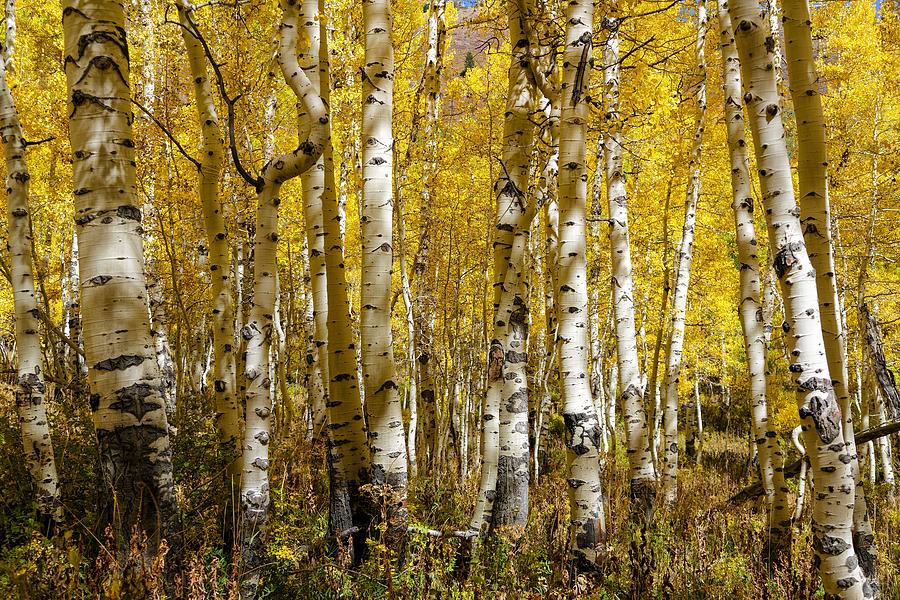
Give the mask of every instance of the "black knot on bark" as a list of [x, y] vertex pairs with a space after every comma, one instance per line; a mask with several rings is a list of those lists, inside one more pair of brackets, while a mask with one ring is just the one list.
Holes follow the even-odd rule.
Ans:
[[788, 270], [800, 261], [798, 254], [802, 247], [801, 242], [795, 241], [787, 244], [778, 251], [773, 262], [773, 266], [779, 279], [783, 277]]

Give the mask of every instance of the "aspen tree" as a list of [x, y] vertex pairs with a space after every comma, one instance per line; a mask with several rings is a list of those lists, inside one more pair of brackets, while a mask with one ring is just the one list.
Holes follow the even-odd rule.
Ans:
[[544, 377], [539, 378], [541, 393], [538, 409], [534, 452], [535, 460], [534, 479], [538, 479], [541, 469], [548, 463], [547, 438], [549, 431], [549, 419], [553, 401], [551, 390], [557, 357], [558, 342], [557, 337], [558, 240], [559, 220], [558, 187], [557, 183], [559, 156], [559, 96], [557, 92], [552, 99], [544, 98], [545, 105], [544, 110], [547, 120], [544, 125], [544, 140], [550, 149], [540, 177], [536, 198], [540, 208], [540, 226], [544, 234], [543, 251], [542, 255], [545, 320], [544, 336], [544, 355], [541, 362]]
[[73, 167], [77, 233], [79, 240], [79, 274], [83, 311], [84, 346], [93, 419], [99, 444], [102, 489], [100, 496], [103, 520], [111, 521], [121, 544], [126, 543], [133, 525], [145, 530], [154, 548], [163, 537], [177, 551], [177, 509], [172, 476], [171, 453], [165, 409], [160, 393], [160, 374], [155, 358], [148, 319], [148, 300], [145, 286], [141, 218], [135, 185], [134, 144], [131, 138], [132, 111], [128, 83], [129, 69], [123, 3], [115, 0], [69, 0], [63, 3], [65, 65], [69, 94], [69, 135], [74, 157]]
[[[323, 429], [327, 399], [327, 384], [329, 377], [327, 354], [328, 350], [328, 335], [327, 272], [325, 263], [324, 226], [322, 211], [322, 196], [325, 192], [325, 157], [323, 153], [313, 167], [301, 176], [305, 233], [307, 243], [313, 323], [312, 331], [314, 336], [308, 355], [313, 362], [307, 365], [311, 372], [309, 395], [313, 413], [313, 431], [316, 436]], [[319, 58], [322, 40], [320, 23], [315, 18], [309, 18], [300, 24], [304, 43], [299, 50], [298, 60], [316, 92], [321, 95], [321, 69]], [[318, 0], [303, 0], [301, 10], [303, 15], [315, 15], [318, 10]], [[301, 109], [299, 116], [301, 124], [305, 122], [305, 115]]]
[[478, 530], [483, 523], [520, 526], [527, 519], [528, 491], [527, 385], [524, 368], [527, 352], [521, 332], [527, 327], [527, 308], [521, 285], [522, 268], [531, 222], [536, 211], [528, 209], [527, 194], [534, 129], [529, 119], [536, 103], [536, 90], [528, 69], [530, 50], [523, 22], [528, 16], [523, 13], [524, 3], [512, 0], [506, 4], [512, 52], [509, 69], [507, 102], [503, 128], [502, 167], [494, 186], [497, 208], [493, 246], [494, 280], [494, 329], [488, 352], [488, 386], [483, 414], [482, 470], [479, 494], [471, 527]]
[[[367, 516], [361, 507], [360, 487], [369, 480], [369, 457], [365, 424], [357, 375], [356, 346], [352, 323], [344, 260], [343, 240], [345, 214], [336, 192], [330, 121], [324, 124], [324, 189], [321, 197], [327, 286], [328, 332], [328, 347], [327, 358], [329, 375], [327, 413], [329, 448], [330, 490], [329, 529], [340, 543], [346, 543], [346, 532], [356, 526], [359, 531], [354, 540], [354, 545], [364, 543]], [[319, 0], [320, 43], [319, 48], [320, 87], [323, 100], [328, 106], [331, 85], [327, 30], [323, 0]]]
[[804, 445], [810, 458], [816, 492], [813, 508], [812, 532], [819, 571], [828, 597], [844, 599], [871, 596], [874, 591], [859, 566], [859, 558], [854, 552], [852, 537], [854, 478], [844, 439], [841, 412], [829, 376], [816, 293], [815, 274], [806, 250], [792, 183], [779, 97], [772, 64], [771, 30], [755, 3], [748, 0], [729, 0], [729, 12], [735, 27], [735, 40], [740, 60], [746, 104], [754, 140], [773, 264], [781, 286], [785, 312], [785, 336], [791, 355], [790, 371], [795, 375], [798, 408], [804, 430]]
[[437, 179], [438, 135], [441, 95], [441, 80], [447, 36], [445, 16], [446, 0], [435, 0], [430, 2], [427, 29], [428, 43], [424, 76], [424, 160], [420, 201], [421, 220], [419, 228], [419, 245], [413, 261], [413, 319], [419, 325], [415, 329], [415, 347], [417, 367], [417, 392], [422, 413], [426, 421], [423, 430], [423, 449], [431, 459], [427, 467], [434, 469], [434, 429], [437, 416], [436, 399], [434, 332], [436, 301], [428, 274], [431, 265], [434, 219], [434, 190]]
[[329, 118], [325, 105], [298, 63], [299, 24], [306, 19], [314, 19], [316, 15], [301, 14], [301, 7], [291, 0], [281, 0], [282, 20], [280, 27], [277, 59], [285, 80], [305, 110], [305, 129], [308, 133], [295, 150], [275, 157], [263, 167], [258, 180], [253, 296], [249, 318], [241, 333], [247, 341], [247, 356], [244, 374], [246, 389], [246, 411], [243, 441], [241, 493], [241, 553], [244, 569], [241, 585], [242, 598], [255, 598], [263, 557], [262, 539], [265, 533], [269, 506], [268, 447], [271, 436], [270, 420], [272, 407], [269, 353], [273, 332], [277, 287], [277, 256], [279, 192], [283, 183], [302, 174], [314, 165], [322, 152]]
[[372, 456], [371, 477], [373, 483], [380, 487], [387, 510], [388, 527], [392, 536], [403, 536], [408, 518], [406, 506], [407, 462], [402, 412], [393, 356], [390, 306], [392, 262], [392, 219], [393, 133], [392, 129], [394, 64], [391, 31], [392, 24], [389, 0], [367, 0], [362, 4], [365, 38], [365, 66], [362, 71], [362, 182], [361, 215], [362, 261], [360, 315], [361, 359]]
[[231, 294], [232, 264], [231, 249], [225, 222], [224, 208], [219, 195], [219, 184], [224, 166], [224, 142], [203, 49], [195, 33], [193, 7], [185, 0], [178, 0], [177, 8], [192, 78], [201, 134], [200, 160], [198, 170], [198, 189], [203, 211], [205, 230], [209, 253], [210, 291], [213, 337], [213, 386], [216, 402], [216, 424], [222, 449], [227, 458], [225, 519], [230, 519], [230, 512], [235, 504], [234, 493], [239, 488], [241, 446], [240, 441], [241, 418], [238, 396], [236, 392], [236, 368], [234, 346], [235, 327], [234, 302]]
[[44, 378], [38, 316], [40, 309], [34, 283], [32, 253], [32, 224], [29, 203], [29, 184], [30, 176], [26, 159], [27, 147], [15, 103], [7, 81], [7, 71], [11, 66], [13, 48], [9, 32], [15, 32], [15, 23], [11, 3], [7, 3], [7, 46], [0, 57], [3, 62], [0, 69], [0, 136], [3, 146], [6, 167], [8, 242], [10, 261], [10, 282], [12, 287], [15, 316], [15, 331], [17, 366], [17, 383], [15, 398], [21, 426], [25, 460], [35, 484], [38, 516], [50, 529], [63, 518], [55, 459], [46, 410]]
[[2, 55], [4, 62], [4, 68], [11, 71], [13, 66], [15, 51], [15, 43], [17, 31], [16, 9], [15, 0], [5, 0], [5, 50]]
[[769, 513], [769, 531], [774, 549], [784, 550], [789, 539], [791, 518], [783, 472], [784, 458], [768, 416], [766, 377], [766, 353], [768, 344], [764, 327], [764, 309], [761, 298], [760, 266], [756, 251], [757, 242], [753, 217], [754, 203], [750, 186], [749, 162], [745, 142], [745, 124], [741, 99], [740, 63], [734, 41], [734, 36], [726, 0], [719, 0], [718, 15], [721, 34], [724, 104], [730, 162], [737, 250], [739, 263], [740, 287], [738, 308], [744, 339], [747, 361], [751, 401], [752, 435], [758, 455], [760, 477], [765, 489], [767, 506]]
[[586, 144], [590, 75], [593, 68], [592, 45], [593, 6], [589, 0], [579, 0], [568, 4], [566, 18], [566, 42], [563, 60], [563, 81], [560, 89], [561, 107], [559, 159], [560, 163], [559, 182], [560, 225], [558, 258], [559, 278], [557, 314], [559, 323], [559, 364], [569, 472], [568, 480], [572, 527], [574, 531], [573, 562], [581, 568], [590, 568], [597, 560], [597, 546], [605, 540], [605, 516], [599, 466], [601, 431], [590, 388], [588, 357], [588, 303], [586, 249], [587, 173]]
[[[865, 360], [868, 353], [866, 329], [869, 315], [866, 302], [868, 271], [875, 263], [875, 228], [881, 200], [878, 182], [878, 174], [879, 168], [878, 153], [873, 153], [871, 161], [872, 190], [864, 244], [866, 254], [861, 264], [857, 278], [857, 304], [858, 338], [861, 348], [861, 355], [857, 360], [856, 372], [859, 401], [861, 412], [861, 424], [864, 429], [869, 425], [868, 403], [863, 400], [866, 379], [860, 375], [863, 368], [868, 371], [871, 364]], [[858, 494], [854, 507], [854, 546], [865, 573], [873, 581], [877, 581], [877, 551], [874, 541], [874, 535], [865, 502], [860, 502]], [[870, 469], [874, 467], [874, 443], [869, 442], [866, 446]], [[878, 135], [879, 103], [876, 103], [875, 118], [875, 126], [873, 132], [873, 141], [877, 141]], [[862, 471], [859, 466], [857, 449], [856, 483], [859, 487]], [[869, 480], [874, 481], [874, 472]]]
[[[631, 498], [637, 513], [643, 513], [648, 520], [652, 515], [657, 482], [653, 463], [638, 360], [634, 308], [634, 292], [628, 224], [627, 193], [623, 158], [622, 125], [619, 113], [619, 26], [623, 20], [614, 13], [603, 22], [609, 33], [604, 54], [604, 80], [607, 103], [606, 124], [606, 156], [607, 192], [609, 209], [613, 306], [615, 316], [618, 380], [625, 417], [627, 450], [630, 467]], [[616, 397], [611, 394], [610, 407], [614, 411]]]
[[867, 525], [861, 522], [859, 515], [866, 512], [865, 492], [860, 479], [848, 381], [846, 338], [839, 312], [840, 304], [836, 280], [828, 183], [827, 133], [820, 91], [820, 84], [815, 65], [808, 0], [782, 0], [783, 23], [790, 92], [796, 117], [800, 216], [810, 261], [814, 269], [821, 323], [830, 377], [843, 418], [843, 433], [856, 483], [854, 537], [862, 567], [870, 579], [875, 580], [875, 558], [867, 550], [873, 544], [866, 538], [872, 534]]
[[706, 77], [705, 40], [708, 27], [706, 0], [698, 0], [696, 5], [697, 15], [697, 33], [695, 49], [697, 63], [695, 88], [696, 110], [696, 126], [688, 165], [689, 179], [687, 187], [682, 235], [676, 260], [676, 268], [666, 370], [664, 381], [665, 402], [664, 409], [664, 464], [661, 481], [664, 502], [673, 504], [677, 495], [678, 449], [678, 424], [679, 386], [686, 316], [687, 298], [689, 288], [697, 205], [700, 193], [701, 160], [706, 112]]

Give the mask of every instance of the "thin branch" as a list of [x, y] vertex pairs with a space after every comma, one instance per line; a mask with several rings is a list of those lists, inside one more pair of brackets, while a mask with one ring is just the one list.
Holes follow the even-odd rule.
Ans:
[[49, 329], [55, 335], [75, 352], [83, 358], [85, 357], [84, 351], [72, 339], [67, 336], [56, 326], [45, 312], [39, 309], [34, 311], [40, 320], [42, 320]]
[[239, 94], [233, 98], [229, 96], [225, 84], [224, 77], [221, 71], [220, 66], [213, 55], [208, 43], [189, 12], [185, 10], [184, 15], [190, 26], [188, 27], [179, 22], [166, 20], [166, 22], [175, 24], [184, 29], [199, 42], [213, 71], [219, 92], [227, 108], [228, 116], [227, 123], [230, 151], [235, 168], [241, 177], [258, 191], [262, 188], [262, 181], [260, 177], [252, 175], [242, 164], [237, 149], [235, 131], [235, 105], [242, 95]]
[[50, 136], [50, 137], [35, 141], [31, 141], [22, 139], [22, 143], [24, 147], [34, 146], [49, 142], [55, 140], [57, 136]]
[[187, 152], [166, 126], [162, 123], [146, 108], [136, 100], [132, 98], [131, 102], [140, 109], [143, 113], [149, 117], [152, 121], [173, 143], [176, 146], [183, 156], [195, 165], [198, 171], [202, 169], [200, 162], [190, 155]]

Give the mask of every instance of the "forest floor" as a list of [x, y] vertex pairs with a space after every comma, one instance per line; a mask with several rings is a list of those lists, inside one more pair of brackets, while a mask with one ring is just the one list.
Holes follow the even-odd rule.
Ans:
[[[531, 489], [531, 513], [524, 533], [515, 538], [488, 538], [471, 548], [458, 538], [410, 533], [402, 559], [371, 539], [367, 559], [357, 568], [345, 568], [333, 557], [326, 542], [328, 491], [323, 445], [306, 443], [302, 434], [281, 436], [273, 448], [270, 472], [273, 504], [268, 537], [268, 561], [263, 569], [261, 599], [401, 598], [518, 599], [527, 598], [822, 599], [820, 584], [812, 566], [808, 516], [805, 512], [794, 534], [792, 560], [783, 567], [767, 568], [763, 556], [766, 522], [764, 513], [751, 503], [736, 507], [728, 505], [728, 497], [751, 481], [745, 436], [708, 430], [699, 465], [683, 458], [678, 501], [673, 507], [659, 510], [650, 529], [634, 525], [628, 517], [627, 463], [623, 446], [604, 464], [609, 540], [598, 573], [571, 581], [566, 568], [568, 504], [561, 426], [552, 427], [547, 472]], [[58, 535], [47, 540], [33, 523], [28, 473], [24, 469], [14, 403], [3, 393], [0, 408], [0, 597], [23, 599], [90, 598], [163, 598], [158, 580], [117, 578], [118, 568], [105, 550], [113, 543], [94, 533], [93, 441], [87, 411], [59, 406], [53, 420], [68, 520]], [[186, 598], [236, 598], [236, 574], [223, 553], [216, 501], [217, 466], [203, 461], [215, 453], [215, 437], [198, 406], [195, 414], [185, 414], [175, 450], [186, 550]], [[471, 470], [464, 483], [455, 470], [416, 480], [409, 492], [411, 524], [436, 531], [466, 529], [477, 493], [477, 473]], [[866, 486], [878, 548], [883, 598], [900, 598], [900, 507], [885, 485]]]

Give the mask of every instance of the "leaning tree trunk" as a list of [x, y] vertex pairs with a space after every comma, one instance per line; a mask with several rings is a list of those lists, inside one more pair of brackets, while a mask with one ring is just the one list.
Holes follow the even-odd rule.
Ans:
[[[623, 163], [622, 124], [619, 112], [619, 29], [622, 19], [613, 15], [605, 20], [604, 27], [610, 31], [604, 54], [604, 78], [607, 101], [606, 126], [607, 189], [609, 212], [613, 305], [615, 317], [619, 385], [625, 416], [627, 450], [630, 466], [630, 492], [635, 514], [643, 514], [648, 521], [652, 515], [657, 484], [643, 399], [635, 330], [634, 295], [628, 221], [626, 180]], [[610, 402], [614, 407], [615, 401], [611, 395]]]
[[677, 494], [677, 477], [679, 452], [678, 441], [678, 422], [679, 386], [684, 340], [687, 300], [689, 288], [697, 205], [699, 198], [701, 182], [701, 159], [706, 107], [706, 79], [705, 40], [708, 27], [706, 0], [697, 0], [697, 35], [695, 47], [697, 61], [696, 84], [696, 127], [690, 156], [689, 171], [683, 228], [678, 254], [676, 258], [677, 265], [675, 277], [672, 312], [664, 387], [665, 398], [663, 423], [664, 435], [663, 470], [661, 480], [663, 499], [668, 504], [674, 504]]
[[391, 316], [392, 228], [393, 133], [392, 129], [394, 61], [390, 32], [392, 24], [389, 0], [373, 0], [363, 4], [365, 39], [365, 66], [362, 73], [362, 182], [361, 211], [362, 265], [360, 326], [362, 367], [372, 455], [371, 480], [379, 488], [380, 501], [384, 502], [390, 539], [400, 540], [405, 533], [408, 517], [406, 505], [407, 461], [400, 396], [396, 380], [392, 343]]
[[[361, 507], [360, 487], [368, 482], [370, 458], [367, 446], [366, 428], [357, 375], [356, 342], [353, 330], [344, 261], [343, 236], [345, 216], [336, 192], [330, 123], [324, 123], [324, 188], [322, 196], [322, 212], [327, 285], [328, 343], [327, 359], [329, 372], [327, 414], [329, 446], [330, 493], [329, 529], [340, 547], [347, 548], [349, 554], [362, 554], [369, 517]], [[321, 17], [318, 21], [320, 28], [319, 63], [321, 94], [324, 102], [329, 105], [330, 71], [326, 20]], [[324, 0], [318, 0], [319, 13], [324, 15]], [[354, 527], [357, 531], [351, 539], [350, 533]], [[347, 543], [350, 539], [354, 541], [351, 548]]]
[[777, 86], [772, 65], [771, 33], [755, 2], [748, 0], [731, 0], [729, 13], [736, 24], [735, 39], [740, 59], [747, 107], [754, 140], [773, 264], [780, 282], [785, 309], [785, 336], [791, 355], [790, 371], [796, 375], [797, 404], [804, 429], [805, 445], [810, 458], [816, 492], [814, 498], [812, 531], [819, 571], [826, 593], [835, 598], [859, 598], [871, 590], [854, 551], [852, 531], [855, 480], [844, 440], [841, 410], [829, 377], [817, 300], [815, 274], [806, 250], [793, 188]]
[[757, 242], [753, 217], [754, 203], [750, 186], [749, 164], [745, 141], [745, 124], [741, 99], [740, 65], [734, 41], [734, 36], [726, 0], [719, 0], [718, 16], [720, 25], [726, 122], [731, 169], [731, 177], [740, 280], [739, 312], [746, 350], [751, 403], [752, 435], [757, 448], [760, 476], [766, 492], [766, 501], [769, 514], [768, 540], [770, 559], [773, 550], [782, 551], [789, 549], [791, 515], [787, 500], [783, 471], [784, 457], [768, 416], [766, 370], [767, 339], [765, 329], [764, 311], [761, 298], [760, 266], [756, 250]]
[[15, 315], [15, 331], [17, 366], [17, 387], [15, 397], [21, 425], [25, 459], [35, 483], [38, 515], [49, 531], [62, 520], [63, 515], [54, 455], [44, 397], [45, 390], [39, 329], [39, 308], [34, 286], [32, 256], [32, 224], [29, 209], [29, 183], [30, 177], [26, 160], [27, 147], [12, 94], [7, 82], [6, 73], [12, 59], [12, 45], [1, 54], [5, 64], [0, 65], [0, 138], [3, 144], [7, 172], [8, 246], [10, 258], [10, 282], [12, 286]]
[[216, 422], [222, 454], [226, 460], [224, 517], [227, 531], [233, 519], [240, 476], [240, 439], [241, 419], [238, 396], [236, 392], [236, 367], [234, 347], [235, 324], [234, 313], [234, 301], [231, 293], [232, 279], [232, 254], [225, 224], [224, 206], [219, 197], [219, 181], [222, 175], [224, 163], [224, 144], [203, 48], [194, 33], [193, 7], [184, 0], [179, 0], [177, 5], [182, 34], [194, 83], [194, 94], [201, 131], [199, 178], [199, 194], [201, 201], [209, 253], [211, 320], [213, 331], [213, 386], [216, 404]]
[[568, 5], [561, 102], [559, 165], [559, 194], [560, 220], [558, 260], [559, 280], [557, 311], [559, 326], [559, 367], [569, 469], [568, 485], [572, 528], [575, 532], [572, 559], [577, 568], [591, 569], [598, 557], [598, 546], [605, 541], [606, 527], [599, 465], [601, 430], [591, 392], [589, 374], [587, 262], [586, 257], [587, 166], [586, 139], [589, 108], [586, 93], [593, 68], [592, 43], [593, 5], [590, 0], [575, 0]]
[[[315, 164], [321, 155], [326, 137], [325, 127], [329, 121], [327, 110], [321, 98], [299, 65], [297, 57], [298, 37], [298, 24], [316, 18], [317, 9], [311, 14], [303, 12], [293, 0], [281, 0], [282, 17], [277, 57], [283, 76], [305, 111], [304, 125], [309, 134], [294, 151], [274, 158], [262, 168], [257, 186], [258, 200], [256, 222], [256, 242], [254, 252], [254, 278], [252, 308], [242, 334], [247, 341], [246, 363], [244, 373], [246, 392], [245, 430], [243, 440], [241, 495], [241, 553], [244, 569], [241, 582], [242, 598], [256, 598], [260, 567], [264, 558], [263, 538], [265, 534], [269, 506], [268, 449], [271, 433], [270, 421], [272, 406], [269, 360], [277, 291], [277, 258], [279, 192], [283, 183], [304, 173]], [[301, 9], [305, 11], [310, 7], [303, 4]]]
[[160, 393], [160, 377], [148, 320], [148, 301], [145, 283], [141, 215], [135, 182], [134, 144], [131, 138], [131, 99], [128, 81], [129, 68], [123, 2], [114, 0], [67, 0], [64, 4], [65, 69], [69, 94], [69, 136], [74, 158], [73, 165], [83, 321], [84, 343], [93, 418], [99, 445], [101, 522], [111, 522], [122, 550], [126, 547], [133, 526], [144, 530], [152, 541], [147, 553], [152, 553], [162, 539], [166, 539], [174, 556], [179, 550], [177, 514], [166, 413]]
[[[826, 127], [820, 92], [820, 84], [815, 65], [809, 8], [807, 0], [782, 0], [783, 22], [790, 91], [796, 115], [800, 217], [803, 225], [803, 235], [815, 276], [822, 330], [830, 376], [843, 418], [843, 434], [856, 483], [855, 514], [866, 515], [866, 498], [860, 478], [849, 391], [846, 340], [839, 312], [840, 307], [835, 270], [829, 196], [828, 198]], [[864, 518], [856, 518], [854, 524], [854, 543], [865, 574], [872, 582], [877, 581], [876, 564], [870, 527]]]

